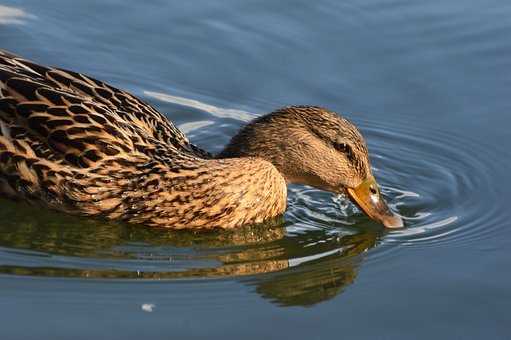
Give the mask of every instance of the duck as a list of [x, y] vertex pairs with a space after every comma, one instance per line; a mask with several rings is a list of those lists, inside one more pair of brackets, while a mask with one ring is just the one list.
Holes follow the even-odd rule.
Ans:
[[403, 227], [403, 219], [389, 208], [372, 173], [366, 142], [355, 125], [335, 112], [316, 106], [292, 106], [281, 108], [255, 119], [242, 128], [218, 154], [214, 155], [195, 145], [164, 115], [132, 94], [80, 73], [41, 65], [0, 49], [0, 197], [20, 201], [69, 214], [171, 229], [228, 229], [263, 223], [282, 216], [287, 208], [287, 184], [301, 184], [337, 194], [345, 194], [370, 218], [389, 228]]

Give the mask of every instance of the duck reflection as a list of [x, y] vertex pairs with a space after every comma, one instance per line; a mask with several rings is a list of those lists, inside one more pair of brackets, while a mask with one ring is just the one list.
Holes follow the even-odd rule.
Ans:
[[282, 219], [267, 225], [247, 227], [235, 230], [201, 233], [161, 230], [82, 219], [27, 207], [21, 209], [19, 204], [14, 207], [11, 202], [3, 201], [0, 211], [0, 273], [39, 276], [144, 279], [156, 279], [213, 278], [230, 277], [253, 287], [260, 296], [282, 306], [300, 305], [309, 306], [329, 299], [339, 294], [354, 281], [364, 252], [374, 246], [379, 236], [375, 230], [362, 228], [353, 234], [340, 232], [339, 228], [308, 230], [302, 233], [290, 232]]
[[310, 306], [330, 299], [341, 293], [346, 287], [353, 283], [356, 277], [358, 267], [362, 260], [361, 254], [375, 245], [378, 235], [374, 232], [369, 231], [354, 235], [346, 235], [331, 242], [329, 246], [335, 249], [318, 254], [316, 260], [313, 256], [303, 259], [289, 259], [288, 270], [256, 277], [252, 280], [246, 281], [256, 286], [256, 291], [263, 297], [281, 306]]

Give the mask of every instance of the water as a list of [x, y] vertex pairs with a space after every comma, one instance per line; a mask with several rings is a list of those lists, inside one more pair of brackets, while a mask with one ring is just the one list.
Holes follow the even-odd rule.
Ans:
[[351, 339], [511, 338], [510, 210], [506, 205], [509, 195], [511, 84], [511, 3], [504, 0], [389, 1], [385, 0], [244, 2], [176, 1], [43, 1], [5, 1], [0, 7], [0, 47], [42, 63], [80, 71], [136, 94], [168, 115], [195, 143], [212, 152], [219, 151], [241, 125], [256, 116], [287, 104], [318, 104], [344, 114], [359, 126], [368, 141], [375, 173], [390, 204], [404, 216], [408, 228], [388, 232], [366, 218], [344, 200], [308, 187], [290, 186], [289, 208], [283, 220], [275, 225], [244, 228], [235, 232], [177, 233], [71, 217], [7, 201], [0, 201], [0, 308], [2, 339], [130, 338], [296, 338], [313, 339], [340, 337]]

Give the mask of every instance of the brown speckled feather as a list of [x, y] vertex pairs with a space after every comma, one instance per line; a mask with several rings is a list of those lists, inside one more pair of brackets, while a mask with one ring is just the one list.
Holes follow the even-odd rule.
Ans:
[[103, 217], [156, 226], [179, 228], [235, 227], [243, 224], [260, 222], [279, 215], [285, 210], [286, 192], [284, 179], [270, 163], [261, 159], [251, 158], [220, 160], [212, 159], [208, 153], [196, 147], [168, 120], [153, 108], [128, 93], [78, 73], [38, 65], [0, 50], [0, 194], [5, 197], [21, 199], [70, 213]]

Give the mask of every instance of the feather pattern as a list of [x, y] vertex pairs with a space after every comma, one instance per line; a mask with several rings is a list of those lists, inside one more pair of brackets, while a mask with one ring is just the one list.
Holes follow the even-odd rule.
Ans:
[[155, 226], [175, 228], [201, 228], [218, 227], [229, 228], [248, 223], [256, 223], [282, 214], [286, 205], [286, 188], [284, 179], [271, 163], [255, 158], [231, 159], [213, 159], [211, 155], [190, 143], [184, 134], [155, 109], [128, 93], [76, 72], [42, 66], [0, 50], [0, 194], [5, 197], [20, 199], [70, 213], [116, 219]]

